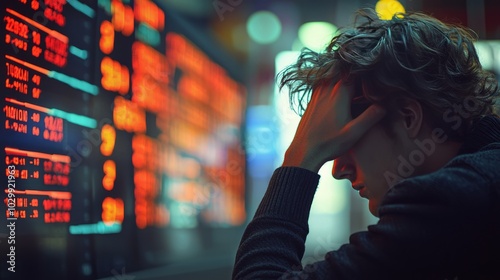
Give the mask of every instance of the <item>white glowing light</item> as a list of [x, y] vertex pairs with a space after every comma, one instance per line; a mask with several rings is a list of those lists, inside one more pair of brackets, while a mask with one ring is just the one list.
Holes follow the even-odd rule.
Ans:
[[300, 40], [304, 46], [318, 52], [324, 49], [335, 35], [337, 31], [337, 27], [331, 23], [325, 22], [309, 22], [303, 24], [299, 29], [299, 33], [298, 35]]

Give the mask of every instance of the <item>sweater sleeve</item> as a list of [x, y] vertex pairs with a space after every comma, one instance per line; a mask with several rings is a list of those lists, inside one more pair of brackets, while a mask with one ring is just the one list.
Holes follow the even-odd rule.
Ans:
[[273, 175], [267, 192], [253, 219], [248, 226], [239, 245], [232, 279], [453, 279], [458, 275], [466, 275], [481, 265], [480, 253], [490, 239], [483, 234], [488, 231], [488, 222], [491, 216], [489, 184], [484, 177], [465, 168], [449, 168], [442, 172], [402, 181], [388, 192], [379, 209], [380, 220], [366, 231], [352, 234], [349, 242], [335, 251], [327, 253], [324, 260], [302, 267], [300, 261], [304, 252], [304, 243], [308, 232], [307, 219], [314, 194], [319, 178], [317, 174], [295, 168], [278, 168]]
[[308, 230], [308, 220], [310, 209], [320, 176], [316, 173], [296, 167], [280, 167], [273, 173], [267, 190], [258, 208], [254, 217], [245, 230], [237, 253], [235, 265], [233, 272], [233, 279], [277, 279], [289, 270], [302, 270], [301, 261], [304, 251], [304, 245]]

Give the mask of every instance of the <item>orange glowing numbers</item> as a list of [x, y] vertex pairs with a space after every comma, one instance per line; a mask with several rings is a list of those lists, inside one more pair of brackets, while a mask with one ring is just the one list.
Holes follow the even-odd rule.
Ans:
[[17, 132], [26, 134], [28, 133], [27, 124], [25, 124], [17, 122], [9, 122], [9, 120], [6, 120], [5, 123], [5, 128], [9, 130], [13, 130]]
[[68, 44], [50, 35], [45, 38], [45, 43], [47, 48], [52, 51], [63, 56], [67, 56], [68, 54]]
[[163, 30], [165, 22], [165, 14], [156, 4], [149, 0], [136, 0], [134, 5], [135, 19], [138, 21], [146, 23], [151, 27], [159, 31]]
[[[183, 72], [197, 78], [204, 88], [217, 93], [218, 98], [206, 104], [211, 107], [215, 113], [219, 113], [223, 115], [227, 121], [236, 122], [241, 122], [241, 110], [243, 101], [239, 93], [243, 90], [235, 81], [230, 78], [222, 67], [210, 60], [208, 56], [199, 49], [183, 36], [175, 33], [168, 33], [166, 37], [167, 51], [167, 59], [170, 64], [174, 64], [183, 70]], [[227, 110], [225, 104], [233, 104]], [[207, 72], [212, 73], [208, 76], [203, 74]]]
[[34, 113], [32, 114], [31, 115], [31, 120], [35, 122], [40, 122], [40, 114], [38, 113]]
[[112, 153], [114, 149], [116, 138], [116, 132], [114, 128], [110, 125], [106, 124], [102, 127], [101, 132], [101, 136], [102, 142], [100, 146], [100, 150], [102, 155], [106, 156], [110, 156]]
[[134, 29], [134, 12], [130, 6], [123, 5], [123, 3], [119, 1], [112, 1], [111, 5], [112, 15], [113, 13], [112, 22], [115, 30], [121, 32], [125, 36], [129, 36], [133, 33]]
[[104, 54], [109, 54], [113, 51], [114, 47], [114, 30], [112, 22], [106, 21], [101, 22], [100, 31], [101, 34], [99, 43], [100, 49]]
[[32, 94], [33, 98], [37, 99], [39, 98], [41, 93], [41, 89], [39, 88], [33, 88], [32, 90]]
[[102, 214], [101, 216], [104, 223], [112, 223], [116, 222], [120, 223], [123, 221], [124, 217], [124, 204], [122, 199], [118, 198], [115, 198], [107, 197], [103, 200], [102, 205]]
[[32, 128], [32, 135], [37, 136], [41, 135], [40, 134], [40, 129], [38, 127], [34, 126]]
[[[19, 178], [19, 169], [16, 169], [14, 173], [14, 177], [17, 178]], [[7, 168], [5, 169], [6, 173], [7, 178], [9, 175], [12, 175], [10, 170]]]
[[50, 7], [57, 11], [58, 12], [63, 12], [64, 5], [66, 4], [67, 0], [44, 0], [46, 6]]
[[7, 75], [13, 78], [26, 82], [29, 80], [29, 71], [16, 65], [10, 64], [11, 63], [6, 63], [6, 71]]
[[49, 161], [44, 161], [43, 164], [45, 173], [46, 172], [51, 172], [53, 167], [53, 162]]
[[[41, 93], [41, 89], [39, 88], [34, 87], [33, 89], [32, 87], [32, 94], [33, 98], [38, 99], [40, 97]], [[40, 76], [38, 75], [34, 75], [32, 79], [33, 83], [37, 84], [38, 86], [40, 83]]]
[[[19, 218], [19, 211], [17, 210], [12, 211], [12, 212], [8, 210], [6, 210], [6, 217], [10, 217]], [[7, 199], [4, 200], [7, 201]], [[13, 216], [12, 214], [13, 211]]]
[[26, 169], [22, 170], [21, 170], [20, 174], [20, 178], [23, 179], [27, 179], [28, 177], [28, 170], [24, 170]]
[[155, 173], [145, 170], [136, 170], [134, 173], [134, 183], [135, 187], [134, 192], [136, 199], [142, 198], [150, 200], [151, 203], [154, 203], [154, 199], [156, 198], [159, 193], [160, 189], [159, 182], [156, 177]]
[[57, 211], [59, 212], [44, 213], [44, 222], [47, 223], [69, 223], [70, 221], [70, 212], [65, 212]]
[[136, 224], [139, 229], [145, 229], [148, 224], [147, 218], [148, 208], [147, 202], [144, 200], [137, 200], [137, 197], [136, 199], [135, 212], [136, 220]]
[[44, 119], [45, 127], [46, 129], [51, 130], [57, 131], [59, 132], [63, 132], [63, 119], [61, 118], [50, 116], [46, 116]]
[[40, 85], [41, 79], [41, 77], [39, 75], [35, 74], [34, 76], [33, 74], [32, 81], [32, 82], [36, 84], [36, 85]]
[[150, 170], [156, 170], [158, 167], [158, 160], [159, 146], [157, 142], [153, 139], [144, 135], [134, 135], [132, 141], [132, 151], [133, 149], [132, 157], [132, 161], [134, 168], [139, 169], [146, 168]]
[[118, 96], [114, 101], [113, 118], [116, 128], [129, 132], [143, 133], [146, 132], [146, 116], [145, 111], [141, 109], [138, 105], [130, 101]]
[[151, 200], [139, 199], [136, 198], [135, 212], [136, 220], [136, 225], [139, 229], [143, 229], [149, 226], [156, 226], [161, 227], [166, 225], [169, 223], [170, 217], [169, 211], [167, 209], [164, 205], [158, 205], [154, 203]]
[[23, 41], [22, 39], [14, 38], [10, 41], [13, 46], [19, 50], [27, 51], [28, 47], [27, 42]]
[[15, 80], [11, 83], [9, 78], [8, 77], [5, 81], [5, 88], [9, 89], [13, 89], [23, 94], [27, 94], [28, 90], [28, 85], [25, 83]]
[[60, 210], [67, 211], [71, 210], [72, 206], [71, 200], [67, 199], [44, 199], [42, 203], [45, 211], [55, 211]]
[[46, 7], [44, 11], [44, 16], [49, 20], [54, 22], [60, 26], [62, 27], [65, 26], [66, 20], [65, 16], [61, 13], [49, 7]]
[[42, 52], [42, 49], [41, 48], [37, 46], [33, 46], [32, 49], [32, 54], [33, 56], [38, 58]]
[[10, 106], [6, 105], [3, 109], [4, 112], [6, 117], [12, 119], [19, 121], [26, 122], [28, 121], [28, 113], [26, 110], [20, 109]]
[[164, 111], [167, 103], [168, 103], [167, 94], [164, 90], [168, 82], [168, 67], [165, 55], [160, 53], [154, 49], [138, 41], [132, 45], [132, 66], [134, 74], [132, 76], [132, 101], [138, 104], [145, 109], [152, 112], [157, 113]]
[[[45, 170], [45, 172], [50, 171], [48, 172], [53, 172], [58, 174], [62, 174], [69, 175], [70, 171], [70, 165], [67, 163], [56, 162], [50, 165], [51, 169], [49, 170]], [[45, 166], [44, 167], [45, 169]]]
[[66, 3], [66, 0], [44, 0], [45, 4], [44, 16], [49, 20], [54, 22], [58, 24], [60, 27], [64, 26], [66, 22], [66, 18], [65, 17], [62, 13], [63, 13], [63, 8]]
[[40, 33], [36, 31], [32, 31], [32, 39], [34, 44], [39, 45], [40, 45], [41, 41], [41, 37]]
[[[134, 174], [134, 188], [135, 206], [136, 224], [138, 228], [143, 229], [150, 225], [164, 226], [168, 221], [168, 215], [164, 205], [157, 205], [156, 201], [161, 189], [160, 182], [157, 177], [156, 173], [149, 170], [142, 169], [135, 169]], [[133, 143], [134, 149], [138, 149], [137, 145], [142, 146], [147, 143], [136, 143], [141, 141], [134, 137]], [[141, 139], [147, 142], [147, 137], [143, 135]], [[136, 156], [138, 151], [133, 151]]]
[[6, 31], [12, 32], [13, 33], [25, 39], [28, 39], [29, 30], [28, 25], [27, 25], [16, 20], [8, 16], [4, 17], [4, 19], [6, 23]]
[[122, 65], [119, 62], [105, 56], [101, 62], [101, 72], [103, 76], [101, 80], [101, 83], [104, 89], [117, 92], [120, 94], [124, 95], [128, 93], [130, 84], [129, 70], [126, 66]]
[[168, 70], [169, 72], [166, 56], [159, 52], [153, 48], [141, 42], [137, 41], [132, 44], [132, 66], [135, 72], [138, 72], [148, 74], [156, 80], [164, 82], [168, 82]]
[[40, 3], [36, 0], [32, 0], [31, 4], [31, 8], [34, 10], [38, 10], [40, 6]]
[[50, 141], [55, 142], [61, 142], [63, 139], [64, 134], [63, 132], [64, 122], [63, 124], [63, 119], [56, 117], [51, 116], [47, 116], [44, 118], [44, 122], [45, 128], [43, 134], [43, 138]]
[[66, 186], [69, 184], [69, 177], [65, 175], [57, 174], [44, 174], [43, 181], [45, 185], [49, 185]]
[[106, 160], [103, 166], [104, 176], [104, 177], [102, 181], [103, 188], [106, 190], [110, 191], [114, 188], [114, 184], [116, 177], [116, 165], [114, 161], [112, 160]]
[[45, 50], [44, 55], [45, 60], [55, 65], [60, 67], [64, 67], [67, 63], [68, 49], [68, 44], [52, 36], [48, 35], [45, 39], [45, 44], [47, 49]]
[[11, 158], [12, 157], [6, 156], [5, 161], [6, 159], [6, 164], [8, 165], [10, 164], [19, 165], [20, 161], [20, 158], [16, 156]]

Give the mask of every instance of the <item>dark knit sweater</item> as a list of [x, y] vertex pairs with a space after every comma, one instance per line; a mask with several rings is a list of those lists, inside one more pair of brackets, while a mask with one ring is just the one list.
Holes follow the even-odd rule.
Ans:
[[319, 180], [319, 174], [304, 169], [293, 167], [280, 167], [273, 174], [267, 191], [254, 217], [244, 233], [236, 258], [232, 279], [435, 279], [500, 279], [500, 118], [489, 116], [478, 121], [464, 143], [461, 153], [436, 172], [403, 180], [391, 188], [386, 194], [379, 208], [379, 220], [377, 224], [369, 226], [367, 231], [352, 234], [348, 244], [326, 254], [324, 260], [302, 267], [301, 260], [308, 231], [308, 220], [310, 208]]

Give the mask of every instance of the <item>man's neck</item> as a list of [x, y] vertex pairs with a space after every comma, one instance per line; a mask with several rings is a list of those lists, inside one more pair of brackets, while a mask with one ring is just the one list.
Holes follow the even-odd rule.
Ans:
[[458, 155], [463, 143], [454, 141], [445, 141], [447, 142], [437, 144], [434, 152], [428, 156], [427, 160], [421, 167], [420, 174], [427, 174], [436, 171], [444, 166], [452, 159]]

